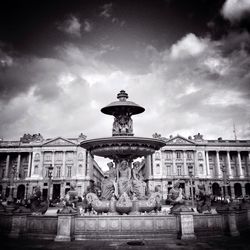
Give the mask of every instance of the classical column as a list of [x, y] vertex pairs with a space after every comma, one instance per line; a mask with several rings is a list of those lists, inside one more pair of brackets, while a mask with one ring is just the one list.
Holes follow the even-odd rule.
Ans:
[[172, 174], [173, 176], [177, 175], [176, 166], [176, 154], [174, 150], [172, 152], [172, 156], [173, 170]]
[[231, 152], [227, 151], [227, 172], [230, 179], [232, 176], [231, 161], [230, 157], [230, 153]]
[[20, 173], [20, 169], [21, 159], [21, 155], [19, 152], [17, 159], [17, 166], [16, 175], [19, 180]]
[[8, 178], [9, 166], [10, 156], [11, 155], [7, 154], [6, 159], [6, 166], [5, 170], [6, 168], [5, 174], [5, 178]]
[[195, 159], [194, 163], [194, 167], [193, 174], [194, 172], [194, 177], [197, 177], [199, 173], [198, 174], [199, 169], [198, 156], [198, 155], [197, 151], [194, 151], [194, 155]]
[[247, 173], [249, 177], [250, 175], [250, 152], [248, 152], [248, 156], [247, 167], [246, 165], [247, 169]]
[[89, 174], [90, 179], [93, 179], [93, 158], [90, 152], [88, 152], [88, 165], [89, 171], [88, 176]]
[[67, 177], [66, 164], [66, 153], [64, 150], [63, 152], [62, 167], [62, 177]]
[[147, 155], [145, 158], [146, 172], [146, 179], [148, 179], [152, 176], [151, 169], [151, 155]]
[[242, 169], [241, 158], [240, 151], [238, 151], [238, 174], [240, 178], [243, 178], [243, 173]]
[[52, 165], [54, 168], [55, 164], [55, 151], [52, 151]]
[[210, 169], [209, 164], [209, 151], [205, 151], [205, 155], [206, 165], [206, 171], [207, 177], [211, 177]]
[[217, 149], [216, 154], [216, 168], [217, 172], [216, 170], [217, 174], [218, 179], [219, 178], [223, 177], [222, 176], [220, 165], [219, 151]]
[[27, 177], [30, 177], [31, 175], [31, 157], [32, 153], [30, 152], [29, 151], [28, 160], [28, 170]]
[[188, 176], [187, 164], [186, 163], [187, 155], [185, 150], [183, 150], [183, 154], [184, 166], [184, 176]]

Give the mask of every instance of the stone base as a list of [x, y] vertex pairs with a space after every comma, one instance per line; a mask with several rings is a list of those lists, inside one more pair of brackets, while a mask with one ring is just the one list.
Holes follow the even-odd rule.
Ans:
[[183, 234], [185, 235], [181, 235], [180, 239], [181, 237], [181, 240], [185, 240], [196, 239], [196, 236], [193, 234]]
[[63, 236], [57, 235], [54, 240], [54, 241], [58, 242], [62, 242], [71, 241], [72, 239], [72, 237], [68, 236]]

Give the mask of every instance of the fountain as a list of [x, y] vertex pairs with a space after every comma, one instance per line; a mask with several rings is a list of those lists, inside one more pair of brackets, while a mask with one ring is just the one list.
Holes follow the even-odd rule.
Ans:
[[149, 212], [154, 209], [160, 197], [160, 193], [156, 192], [150, 194], [147, 189], [142, 172], [144, 171], [144, 175], [148, 175], [147, 167], [145, 161], [139, 162], [132, 162], [139, 157], [145, 157], [152, 154], [165, 145], [164, 141], [158, 138], [153, 138], [135, 137], [133, 131], [133, 126], [132, 115], [138, 115], [146, 110], [137, 104], [128, 100], [128, 95], [123, 89], [117, 94], [118, 101], [112, 102], [100, 110], [105, 114], [114, 116], [114, 119], [111, 137], [86, 140], [81, 143], [81, 146], [87, 150], [93, 155], [109, 158], [113, 161], [108, 164], [109, 168], [108, 175], [102, 184], [102, 194], [100, 199], [93, 193], [88, 193], [87, 198], [97, 213], [106, 212], [124, 214], [136, 214], [140, 212]]

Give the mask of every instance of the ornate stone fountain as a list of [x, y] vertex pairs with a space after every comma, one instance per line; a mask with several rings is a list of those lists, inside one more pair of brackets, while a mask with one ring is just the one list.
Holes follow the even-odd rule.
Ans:
[[87, 194], [87, 199], [98, 213], [104, 212], [121, 213], [119, 214], [128, 213], [149, 212], [154, 209], [160, 197], [160, 193], [148, 193], [145, 180], [149, 172], [150, 164], [145, 164], [145, 160], [138, 162], [132, 162], [139, 157], [145, 157], [152, 154], [157, 150], [164, 146], [165, 142], [161, 139], [153, 138], [135, 137], [133, 131], [133, 126], [132, 115], [140, 114], [146, 110], [137, 104], [128, 100], [128, 95], [123, 89], [117, 94], [118, 101], [113, 102], [100, 110], [105, 114], [114, 116], [114, 119], [111, 137], [86, 140], [81, 143], [81, 147], [87, 149], [91, 154], [111, 159], [113, 161], [108, 164], [109, 168], [106, 177], [102, 183], [102, 194], [100, 199], [93, 193]]

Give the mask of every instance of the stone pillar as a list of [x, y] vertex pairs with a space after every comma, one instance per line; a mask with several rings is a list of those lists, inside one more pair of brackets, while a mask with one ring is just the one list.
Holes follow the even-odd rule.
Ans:
[[176, 162], [176, 154], [174, 150], [172, 152], [172, 156], [173, 162], [172, 160], [173, 164], [173, 170], [172, 174], [173, 176], [177, 175]]
[[218, 178], [222, 178], [222, 173], [220, 165], [219, 151], [216, 151], [216, 173]]
[[195, 156], [194, 163], [194, 167], [193, 171], [194, 177], [198, 177], [199, 171], [198, 155], [197, 151], [194, 151], [194, 158]]
[[145, 158], [145, 168], [146, 166], [145, 173], [145, 178], [148, 179], [151, 177], [151, 164], [150, 155], [147, 155]]
[[186, 162], [187, 156], [186, 151], [183, 150], [183, 154], [184, 166], [184, 176], [188, 176], [188, 171]]
[[54, 240], [55, 241], [70, 241], [72, 240], [74, 228], [75, 216], [74, 214], [58, 214], [57, 231], [57, 235]]
[[65, 165], [66, 161], [66, 153], [67, 152], [63, 151], [63, 156], [62, 163], [63, 161], [62, 170], [62, 177], [65, 178], [67, 177], [66, 164]]
[[248, 152], [248, 157], [247, 164], [246, 169], [247, 167], [247, 175], [249, 178], [250, 174], [250, 152]]
[[243, 175], [242, 167], [241, 160], [241, 158], [240, 151], [238, 151], [238, 176], [241, 178], [245, 177]]
[[239, 232], [237, 228], [236, 220], [236, 216], [235, 213], [232, 212], [228, 214], [229, 230], [230, 235], [233, 236], [239, 236]]
[[88, 172], [90, 179], [93, 179], [93, 158], [90, 152], [88, 152], [88, 162], [89, 174]]
[[31, 175], [31, 154], [33, 153], [29, 152], [28, 159], [28, 170], [27, 177], [30, 177]]
[[209, 151], [205, 151], [205, 155], [206, 165], [206, 171], [207, 177], [211, 177], [210, 169], [209, 164]]
[[181, 231], [181, 239], [184, 240], [195, 239], [196, 237], [194, 233], [194, 227], [193, 214], [189, 212], [180, 212], [180, 221], [181, 227], [180, 225]]
[[17, 168], [16, 173], [17, 179], [19, 179], [20, 171], [21, 159], [21, 155], [19, 152], [17, 159]]
[[22, 235], [20, 234], [24, 234], [26, 229], [27, 229], [27, 214], [13, 214], [12, 217], [11, 230], [8, 236], [11, 238], [18, 238]]
[[230, 153], [231, 152], [227, 151], [227, 172], [230, 179], [232, 176], [231, 161], [230, 157]]
[[6, 160], [6, 166], [5, 171], [6, 169], [5, 174], [5, 178], [8, 178], [9, 168], [10, 155], [8, 154], [7, 153]]

